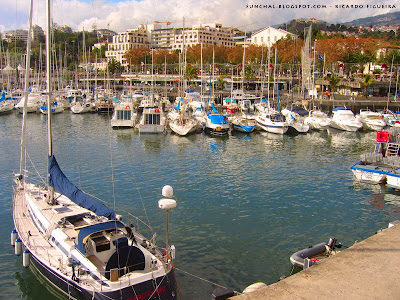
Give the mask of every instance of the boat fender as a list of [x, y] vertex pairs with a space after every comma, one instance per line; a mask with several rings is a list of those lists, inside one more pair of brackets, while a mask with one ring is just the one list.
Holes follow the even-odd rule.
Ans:
[[20, 238], [18, 237], [15, 242], [15, 255], [19, 256], [20, 254], [21, 256], [22, 250], [22, 242]]
[[337, 240], [336, 238], [330, 238], [329, 243], [328, 241], [328, 246], [330, 250], [333, 250], [335, 248]]
[[212, 300], [225, 300], [229, 298], [234, 296], [235, 294], [233, 290], [231, 289], [220, 287], [216, 287], [218, 288], [215, 288], [212, 294]]
[[29, 250], [25, 250], [23, 253], [23, 259], [22, 257], [23, 263], [22, 261], [23, 267], [28, 268], [30, 265], [30, 255], [31, 255]]
[[11, 233], [11, 245], [14, 246], [15, 246], [15, 242], [18, 236], [17, 231], [14, 229]]
[[264, 283], [262, 282], [259, 282], [252, 284], [247, 287], [243, 290], [243, 294], [249, 293], [260, 289], [263, 288], [267, 287], [268, 286]]

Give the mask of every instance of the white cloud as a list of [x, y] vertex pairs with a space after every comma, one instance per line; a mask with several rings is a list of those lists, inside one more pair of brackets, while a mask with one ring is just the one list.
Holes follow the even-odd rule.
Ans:
[[[111, 29], [117, 32], [136, 27], [141, 24], [152, 24], [155, 20], [162, 21], [177, 21], [169, 26], [181, 26], [183, 16], [188, 25], [192, 24], [218, 22], [228, 26], [238, 26], [255, 23], [241, 29], [248, 30], [264, 27], [270, 25], [285, 23], [295, 18], [315, 18], [332, 23], [350, 21], [354, 19], [392, 12], [400, 8], [392, 9], [387, 5], [395, 5], [394, 0], [370, 0], [353, 0], [350, 5], [363, 5], [363, 8], [339, 7], [335, 5], [347, 5], [341, 0], [332, 2], [324, 0], [287, 0], [283, 1], [261, 0], [210, 0], [206, 1], [190, 0], [144, 0], [140, 1], [130, 0], [121, 1], [117, 0], [53, 0], [53, 20], [59, 25], [67, 25], [76, 30], [81, 29], [91, 30], [94, 26], [98, 28], [106, 28], [108, 23]], [[0, 29], [26, 28], [28, 23], [29, 0], [0, 0]], [[34, 5], [34, 11], [33, 23], [45, 27], [45, 1], [36, 1]], [[324, 8], [291, 7], [283, 9], [277, 7], [280, 5], [324, 5]], [[247, 8], [246, 5], [274, 5], [276, 8]], [[385, 5], [385, 7], [367, 8], [367, 5]]]

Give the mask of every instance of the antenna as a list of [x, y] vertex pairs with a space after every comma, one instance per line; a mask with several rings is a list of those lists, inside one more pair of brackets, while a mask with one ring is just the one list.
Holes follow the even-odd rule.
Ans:
[[167, 185], [162, 188], [162, 195], [166, 198], [161, 198], [158, 202], [158, 204], [159, 208], [165, 211], [166, 211], [166, 250], [169, 246], [169, 211], [177, 206], [177, 201], [174, 199], [172, 199], [173, 195], [173, 188], [169, 185]]

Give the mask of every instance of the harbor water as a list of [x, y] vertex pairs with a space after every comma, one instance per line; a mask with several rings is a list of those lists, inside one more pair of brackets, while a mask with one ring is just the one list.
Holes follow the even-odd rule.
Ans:
[[[105, 201], [126, 219], [131, 214], [140, 217], [157, 233], [157, 245], [165, 247], [165, 213], [158, 208], [162, 187], [167, 184], [173, 186], [178, 205], [170, 214], [170, 243], [176, 246], [176, 273], [181, 299], [211, 299], [212, 290], [218, 285], [241, 291], [250, 284], [260, 281], [270, 284], [291, 273], [290, 255], [298, 250], [334, 237], [346, 247], [372, 235], [393, 220], [399, 219], [400, 207], [400, 193], [381, 185], [371, 185], [354, 182], [349, 167], [359, 159], [360, 154], [371, 151], [375, 144], [375, 132], [359, 132], [353, 133], [333, 131], [315, 132], [295, 136], [254, 133], [250, 135], [231, 135], [221, 138], [210, 137], [202, 133], [183, 138], [169, 133], [162, 135], [140, 135], [132, 129], [114, 131], [110, 127], [110, 116], [93, 114], [76, 115], [66, 112], [53, 116], [54, 151], [60, 166], [73, 183], [85, 191]], [[19, 171], [20, 150], [21, 114], [0, 115], [0, 270], [1, 299], [55, 299], [55, 295], [44, 288], [45, 284], [28, 269], [22, 268], [22, 257], [16, 257], [10, 243], [10, 233], [13, 229], [11, 209], [12, 187], [12, 174]], [[46, 116], [33, 114], [27, 116], [27, 162], [32, 161], [43, 180], [46, 180], [47, 157]]]

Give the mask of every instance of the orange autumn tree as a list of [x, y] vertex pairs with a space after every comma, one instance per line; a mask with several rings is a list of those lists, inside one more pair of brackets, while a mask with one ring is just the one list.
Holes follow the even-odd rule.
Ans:
[[351, 37], [345, 38], [335, 37], [333, 38], [320, 40], [316, 41], [316, 50], [319, 54], [324, 55], [326, 59], [326, 63], [331, 64], [338, 61], [343, 61], [346, 55], [353, 54], [358, 54], [362, 53], [375, 58], [376, 53], [379, 49], [388, 45], [388, 43], [384, 41], [376, 39], [368, 38], [357, 38]]

